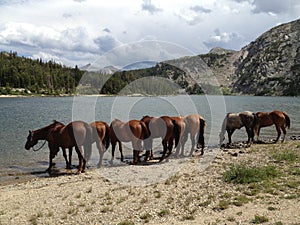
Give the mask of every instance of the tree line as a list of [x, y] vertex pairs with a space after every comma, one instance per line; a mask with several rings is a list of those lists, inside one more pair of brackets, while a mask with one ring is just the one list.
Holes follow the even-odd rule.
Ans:
[[185, 77], [185, 72], [171, 65], [163, 63], [159, 63], [154, 67], [143, 69], [124, 71], [118, 71], [113, 74], [106, 74], [99, 72], [90, 72], [81, 70], [76, 66], [73, 68], [67, 67], [52, 60], [48, 61], [44, 61], [41, 59], [34, 59], [23, 57], [19, 57], [16, 52], [0, 52], [0, 94], [34, 94], [38, 95], [85, 94], [119, 94], [128, 95], [132, 94], [155, 95], [169, 95], [182, 93], [195, 94], [201, 94], [204, 92], [198, 84], [189, 84]]
[[77, 66], [74, 68], [67, 67], [52, 60], [45, 62], [41, 59], [34, 59], [23, 57], [19, 57], [16, 52], [10, 51], [12, 52], [0, 52], [0, 94], [39, 94], [50, 95], [69, 94], [73, 94], [83, 74], [83, 71], [79, 70]]

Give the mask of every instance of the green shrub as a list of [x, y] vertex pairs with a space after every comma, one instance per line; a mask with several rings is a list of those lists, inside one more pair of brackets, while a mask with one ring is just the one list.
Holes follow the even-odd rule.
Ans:
[[255, 182], [258, 182], [272, 178], [277, 177], [279, 174], [275, 166], [252, 167], [250, 167], [243, 165], [233, 165], [228, 170], [224, 172], [223, 177], [224, 181], [239, 184], [247, 184]]

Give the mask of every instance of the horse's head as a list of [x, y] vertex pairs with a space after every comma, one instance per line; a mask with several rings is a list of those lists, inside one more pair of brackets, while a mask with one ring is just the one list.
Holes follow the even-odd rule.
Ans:
[[38, 143], [38, 140], [34, 138], [34, 133], [33, 131], [29, 131], [29, 136], [28, 134], [27, 140], [25, 145], [25, 149], [28, 150], [32, 147]]
[[219, 144], [222, 145], [225, 139], [225, 133], [221, 131], [219, 134]]

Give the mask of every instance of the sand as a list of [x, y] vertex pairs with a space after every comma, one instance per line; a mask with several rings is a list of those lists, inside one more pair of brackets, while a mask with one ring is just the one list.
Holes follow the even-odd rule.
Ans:
[[[290, 188], [282, 182], [283, 178], [277, 181], [278, 185], [274, 191], [264, 191], [254, 194], [249, 194], [253, 188], [249, 185], [243, 185], [224, 182], [223, 176], [224, 171], [228, 170], [231, 164], [241, 163], [247, 165], [265, 165], [277, 163], [276, 165], [283, 166], [285, 162], [274, 162], [270, 156], [275, 151], [283, 151], [283, 149], [297, 149], [300, 145], [300, 141], [290, 141], [284, 144], [259, 144], [246, 148], [242, 146], [234, 149], [223, 149], [213, 148], [205, 151], [204, 157], [197, 154], [193, 157], [173, 158], [165, 162], [159, 163], [155, 162], [137, 166], [120, 164], [113, 166], [108, 166], [98, 169], [94, 168], [88, 169], [83, 174], [75, 175], [76, 169], [62, 175], [53, 176], [46, 178], [36, 178], [29, 181], [0, 186], [0, 224], [138, 224], [252, 224], [258, 221], [267, 224], [300, 224], [300, 192], [299, 181], [296, 175]], [[244, 196], [248, 201], [238, 201], [238, 196]], [[288, 177], [286, 182], [292, 181]]]

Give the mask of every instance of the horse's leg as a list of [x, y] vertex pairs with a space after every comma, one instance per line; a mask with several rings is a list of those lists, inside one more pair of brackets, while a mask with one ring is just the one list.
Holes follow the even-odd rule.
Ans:
[[170, 138], [168, 142], [168, 152], [167, 157], [169, 157], [172, 153], [173, 146], [174, 138]]
[[72, 167], [72, 147], [70, 147], [69, 150], [69, 164], [71, 170]]
[[66, 169], [70, 169], [70, 165], [68, 159], [67, 158], [66, 149], [64, 148], [62, 148], [63, 154], [64, 160], [65, 158], [66, 165]]
[[232, 139], [231, 138], [235, 130], [236, 129], [229, 129], [227, 130], [229, 143], [230, 145], [232, 143]]
[[113, 164], [114, 156], [115, 152], [116, 142], [115, 141], [111, 141], [112, 149], [112, 155], [111, 160], [111, 164]]
[[281, 129], [283, 132], [283, 137], [282, 142], [286, 141], [285, 140], [286, 132], [285, 126], [283, 125], [282, 124]]
[[[185, 133], [182, 138], [181, 147], [181, 151], [180, 155], [183, 156], [184, 156], [184, 148], [185, 144], [187, 141], [188, 137], [188, 133]], [[176, 150], [176, 156], [178, 156], [180, 150], [177, 152]]]
[[277, 137], [274, 143], [275, 143], [279, 140], [281, 133], [280, 126], [278, 125], [274, 125], [276, 126], [277, 136]]
[[60, 151], [59, 150], [59, 147], [54, 146], [50, 146], [49, 144], [50, 155], [49, 153], [49, 166], [46, 171], [46, 172], [50, 174], [51, 173], [51, 169], [53, 165], [54, 165], [52, 161], [56, 154], [56, 152]]
[[102, 163], [104, 152], [104, 147], [101, 141], [97, 140], [97, 141], [96, 143], [99, 154], [99, 161], [97, 166], [99, 169], [102, 165]]
[[82, 149], [81, 145], [79, 148], [79, 146], [75, 146], [75, 149], [78, 155], [79, 163], [77, 174], [82, 172], [83, 173], [85, 168], [86, 162], [85, 158], [84, 158], [82, 153]]
[[191, 155], [192, 157], [195, 146], [196, 142], [195, 137], [196, 139], [196, 134], [192, 135], [193, 134], [190, 134], [191, 146], [191, 150], [189, 154], [190, 157]]
[[124, 160], [124, 157], [122, 149], [122, 145], [121, 141], [118, 141], [119, 149], [121, 156], [121, 162], [125, 161]]
[[247, 127], [246, 126], [246, 130], [248, 137], [247, 143], [250, 143], [252, 136], [251, 128]]
[[132, 164], [135, 165], [140, 161], [139, 154], [140, 150], [142, 149], [141, 140], [132, 140], [133, 154], [133, 160]]
[[165, 158], [165, 157], [167, 150], [167, 145], [168, 141], [165, 137], [165, 140], [164, 138], [162, 142], [163, 148], [163, 153], [160, 159], [160, 161], [164, 160]]

